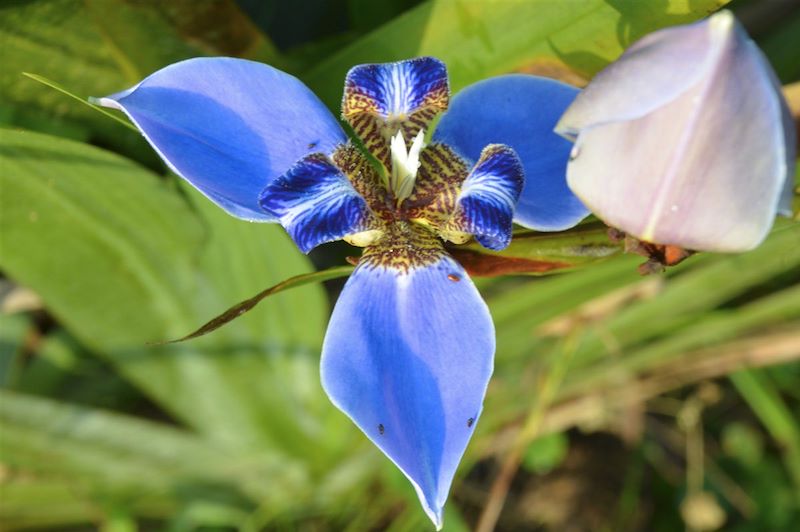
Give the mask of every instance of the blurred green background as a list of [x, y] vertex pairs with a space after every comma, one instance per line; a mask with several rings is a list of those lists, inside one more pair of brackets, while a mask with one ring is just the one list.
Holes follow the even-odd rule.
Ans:
[[[182, 336], [237, 302], [291, 276], [338, 265], [358, 251], [338, 243], [303, 257], [279, 226], [250, 224], [229, 217], [169, 173], [140, 135], [21, 72], [45, 76], [84, 98], [124, 90], [161, 66], [196, 55], [230, 55], [267, 62], [302, 78], [337, 114], [345, 71], [355, 64], [433, 55], [447, 62], [453, 91], [485, 77], [515, 71], [542, 74], [581, 85], [637, 38], [658, 28], [700, 18], [728, 3], [724, 0], [532, 0], [527, 1], [309, 0], [295, 3], [248, 0], [2, 0], [0, 8], [0, 525], [3, 530], [408, 530], [432, 529], [406, 479], [328, 402], [318, 382], [318, 359], [327, 319], [341, 281], [307, 285], [270, 297], [251, 313], [201, 339], [167, 346], [148, 343]], [[753, 252], [735, 256], [697, 255], [662, 275], [638, 276], [639, 257], [622, 254], [592, 221], [566, 234], [522, 237], [513, 252], [572, 263], [570, 271], [552, 275], [476, 279], [494, 314], [498, 344], [495, 373], [480, 423], [454, 484], [445, 519], [445, 531], [473, 530], [489, 507], [503, 503], [496, 530], [798, 530], [800, 513], [800, 223], [780, 219], [766, 242]], [[729, 4], [769, 57], [784, 84], [800, 80], [800, 9], [794, 1], [756, 0]]]

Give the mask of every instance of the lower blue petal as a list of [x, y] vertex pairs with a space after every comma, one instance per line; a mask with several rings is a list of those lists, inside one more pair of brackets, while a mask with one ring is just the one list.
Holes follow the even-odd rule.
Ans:
[[444, 255], [433, 263], [403, 271], [368, 262], [359, 266], [348, 281], [334, 309], [323, 346], [321, 369], [323, 386], [334, 404], [352, 419], [367, 436], [397, 465], [413, 484], [425, 510], [437, 527], [441, 526], [443, 509], [456, 469], [474, 429], [492, 370], [495, 345], [493, 325], [487, 307], [463, 268], [448, 256]]
[[552, 80], [529, 75], [516, 74], [495, 77], [470, 85], [453, 97], [449, 109], [443, 116], [434, 134], [434, 139], [446, 143], [470, 161], [477, 161], [483, 148], [489, 144], [504, 144], [513, 148], [523, 163], [525, 174], [525, 185], [516, 208], [514, 221], [531, 229], [554, 231], [573, 227], [590, 212], [569, 189], [566, 182], [566, 169], [572, 144], [554, 133], [553, 128], [579, 91], [574, 87]]

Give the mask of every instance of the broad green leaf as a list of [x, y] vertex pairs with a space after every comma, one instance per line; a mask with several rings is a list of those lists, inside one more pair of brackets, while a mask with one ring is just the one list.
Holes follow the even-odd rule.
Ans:
[[5, 386], [10, 390], [42, 396], [57, 397], [64, 401], [122, 411], [131, 411], [143, 404], [145, 400], [140, 392], [118, 374], [108, 361], [89, 353], [76, 339], [63, 329], [49, 329], [46, 334], [36, 331], [33, 355], [24, 357], [19, 363], [13, 380]]
[[0, 130], [0, 163], [3, 167], [0, 229], [3, 234], [2, 269], [16, 281], [39, 292], [49, 311], [88, 348], [108, 358], [118, 370], [170, 413], [213, 438], [241, 447], [272, 446], [325, 461], [329, 458], [318, 444], [324, 433], [330, 433], [333, 448], [345, 424], [339, 417], [334, 424], [327, 420], [333, 413], [318, 384], [317, 363], [327, 308], [320, 286], [306, 286], [268, 299], [257, 310], [210, 336], [180, 345], [146, 346], [150, 342], [179, 337], [235, 303], [287, 278], [308, 271], [309, 265], [278, 226], [246, 223], [228, 216], [197, 193], [188, 192], [191, 205], [165, 182], [131, 162], [94, 148], [38, 134]]
[[133, 346], [144, 338], [160, 335], [177, 320], [188, 320], [188, 304], [182, 297], [192, 284], [193, 258], [204, 236], [196, 217], [181, 198], [170, 190], [167, 184], [134, 163], [102, 150], [44, 135], [1, 129], [0, 134], [0, 155], [3, 169], [0, 220], [3, 236], [2, 268], [18, 282], [39, 292], [47, 304], [68, 327], [80, 329], [89, 340], [88, 345], [114, 349]]
[[138, 134], [127, 132], [112, 122], [62, 95], [23, 76], [22, 72], [33, 72], [59, 84], [80, 97], [103, 96], [128, 88], [153, 72], [169, 64], [192, 57], [208, 55], [249, 55], [274, 63], [280, 61], [263, 36], [240, 11], [233, 0], [180, 0], [168, 3], [115, 0], [48, 0], [44, 1], [8, 2], [0, 4], [0, 46], [4, 65], [0, 72], [0, 124], [10, 124], [80, 139], [101, 138], [103, 143], [154, 166], [159, 162]]
[[558, 2], [551, 0], [498, 0], [484, 1], [430, 0], [409, 11], [352, 44], [308, 72], [304, 78], [331, 108], [339, 108], [344, 77], [348, 69], [357, 64], [393, 61], [424, 55], [436, 56], [447, 64], [451, 88], [454, 92], [480, 79], [513, 71], [522, 71], [565, 77], [569, 80], [586, 80], [619, 55], [633, 40], [661, 27], [689, 22], [707, 15], [726, 4], [728, 0], [667, 0], [657, 3], [638, 0], [574, 0]]
[[138, 135], [121, 129], [118, 125], [53, 90], [23, 76], [22, 72], [33, 72], [44, 76], [64, 86], [81, 97], [106, 95], [129, 87], [154, 70], [172, 62], [196, 55], [203, 55], [197, 47], [184, 43], [178, 34], [153, 7], [116, 0], [50, 0], [44, 1], [4, 3], [0, 8], [0, 47], [3, 51], [3, 67], [0, 73], [0, 95], [11, 116], [7, 123], [34, 127], [47, 120], [78, 124], [90, 134], [101, 137], [109, 144], [127, 153], [148, 156]]
[[[89, 523], [96, 519], [98, 511], [95, 503], [76, 492], [74, 483], [60, 479], [45, 480], [28, 478], [13, 478], [0, 485], [0, 496], [3, 502], [0, 506], [0, 520], [8, 530], [39, 527], [51, 527]], [[161, 503], [163, 508], [171, 508], [170, 505]], [[142, 515], [150, 513], [143, 508]], [[48, 511], [41, 511], [46, 506]]]
[[[235, 441], [279, 445], [288, 452], [306, 459], [321, 472], [329, 467], [327, 451], [337, 448], [338, 437], [346, 437], [349, 427], [329, 403], [319, 384], [318, 361], [329, 308], [319, 284], [302, 286], [267, 298], [258, 308], [206, 337], [175, 345], [191, 351], [197, 349], [216, 362], [213, 372], [224, 371], [226, 384], [218, 393], [233, 399], [228, 406], [217, 403], [225, 398], [199, 398], [220, 417], [217, 421], [223, 428], [232, 419], [240, 418], [238, 433], [225, 431], [225, 437]], [[186, 184], [183, 189], [207, 227], [208, 235], [197, 262], [197, 290], [194, 294], [199, 310], [191, 325], [174, 334], [155, 339], [170, 340], [197, 328], [229, 307], [293, 276], [309, 272], [310, 264], [278, 225], [243, 222], [228, 215]], [[198, 382], [215, 382], [212, 375], [198, 376]], [[188, 394], [186, 409], [198, 398]]]
[[[120, 504], [151, 517], [169, 517], [181, 506], [198, 501], [227, 501], [232, 508], [254, 508], [257, 501], [285, 504], [289, 494], [298, 492], [305, 479], [296, 464], [262, 453], [245, 457], [232, 455], [225, 449], [184, 430], [136, 418], [0, 390], [0, 453], [6, 466], [22, 468], [39, 481], [39, 487], [17, 482], [4, 496], [2, 515], [4, 523], [14, 522], [46, 524], [48, 520], [31, 514], [31, 505], [55, 502], [54, 512], [65, 514], [56, 522], [86, 521], [85, 509], [88, 505], [101, 512]], [[62, 492], [58, 479], [69, 479], [70, 496]], [[42, 483], [48, 479], [52, 482], [49, 489]]]

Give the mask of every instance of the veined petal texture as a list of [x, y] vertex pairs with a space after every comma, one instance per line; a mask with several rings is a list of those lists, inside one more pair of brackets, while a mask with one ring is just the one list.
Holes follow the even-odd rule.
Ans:
[[171, 65], [151, 75], [131, 89], [95, 100], [102, 105], [122, 110], [128, 115], [171, 169], [232, 215], [252, 221], [274, 221], [274, 217], [262, 211], [258, 204], [259, 193], [275, 178], [287, 171], [295, 162], [311, 152], [330, 153], [346, 139], [336, 119], [313, 93], [299, 80], [279, 70], [263, 64], [235, 58], [196, 58]]
[[[573, 191], [605, 222], [646, 241], [704, 251], [741, 252], [757, 246], [769, 231], [782, 197], [786, 195], [786, 181], [793, 176], [794, 147], [793, 132], [787, 131], [785, 103], [768, 64], [729, 12], [722, 12], [699, 24], [660, 31], [659, 45], [684, 51], [687, 41], [698, 45], [689, 55], [663, 54], [661, 68], [686, 68], [684, 63], [695, 63], [702, 73], [670, 100], [642, 114], [639, 108], [641, 101], [648, 101], [662, 89], [652, 81], [634, 83], [626, 77], [638, 76], [635, 70], [619, 67], [605, 71], [576, 99], [576, 111], [568, 110], [560, 125], [565, 133], [579, 131], [568, 171], [568, 182]], [[630, 108], [614, 116], [608, 114], [606, 104], [634, 86], [628, 94]], [[617, 63], [629, 61], [626, 53]]]
[[578, 89], [556, 81], [531, 75], [513, 74], [483, 80], [467, 87], [455, 95], [448, 110], [442, 117], [434, 133], [434, 139], [450, 146], [463, 157], [473, 162], [478, 160], [484, 147], [490, 144], [503, 144], [513, 148], [522, 162], [525, 176], [525, 184], [515, 210], [514, 221], [532, 229], [552, 231], [567, 229], [575, 225], [588, 214], [588, 210], [569, 189], [566, 182], [566, 168], [572, 144], [553, 132], [556, 122], [578, 93]]
[[477, 241], [487, 249], [500, 250], [508, 246], [512, 237], [513, 218], [514, 208], [524, 184], [524, 177], [522, 164], [514, 151], [506, 145], [488, 145], [483, 151], [477, 163], [462, 185], [453, 219], [443, 229], [460, 231], [474, 235]]
[[402, 132], [404, 140], [409, 144], [421, 129], [427, 129], [433, 118], [446, 109], [449, 102], [449, 90], [446, 67], [440, 60], [430, 57], [421, 57], [393, 63], [357, 65], [350, 70], [346, 77], [342, 107], [342, 117], [349, 123], [371, 153], [388, 167], [390, 160], [390, 140], [398, 131]]
[[303, 158], [285, 174], [268, 185], [260, 196], [260, 206], [268, 213], [277, 218], [304, 254], [322, 243], [338, 240], [345, 236], [371, 229], [372, 216], [364, 199], [355, 189], [345, 174], [324, 154], [318, 153]]
[[401, 470], [413, 484], [424, 508], [438, 529], [442, 524], [442, 511], [458, 464], [475, 427], [493, 366], [494, 328], [487, 308], [464, 269], [443, 252], [436, 260], [404, 270], [369, 261], [359, 265], [348, 281], [334, 309], [324, 343], [321, 365], [322, 384], [333, 403], [353, 420], [359, 427]]

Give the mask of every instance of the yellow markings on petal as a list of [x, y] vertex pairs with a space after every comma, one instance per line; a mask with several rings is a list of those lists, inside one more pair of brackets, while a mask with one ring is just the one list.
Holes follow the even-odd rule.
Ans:
[[425, 148], [420, 155], [420, 165], [414, 189], [412, 193], [403, 204], [403, 212], [410, 219], [424, 223], [435, 229], [451, 217], [454, 210], [461, 185], [467, 176], [469, 170], [465, 162], [459, 157], [446, 145], [435, 143]]
[[470, 233], [454, 230], [443, 229], [439, 231], [439, 236], [443, 239], [454, 244], [458, 245], [467, 243], [472, 237]]
[[363, 153], [352, 142], [338, 148], [332, 156], [334, 162], [350, 180], [354, 188], [365, 200], [372, 213], [379, 219], [385, 222], [392, 220], [394, 216], [393, 211], [395, 207], [383, 179]]
[[384, 236], [384, 231], [380, 229], [372, 229], [370, 230], [364, 231], [350, 235], [348, 235], [343, 238], [347, 243], [357, 247], [366, 247], [374, 244], [380, 240]]
[[364, 267], [392, 269], [400, 273], [407, 273], [413, 269], [434, 264], [446, 254], [442, 243], [433, 232], [418, 224], [404, 221], [399, 221], [388, 226], [385, 233], [377, 242], [365, 248], [359, 265]]

